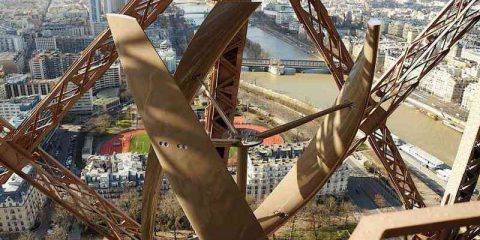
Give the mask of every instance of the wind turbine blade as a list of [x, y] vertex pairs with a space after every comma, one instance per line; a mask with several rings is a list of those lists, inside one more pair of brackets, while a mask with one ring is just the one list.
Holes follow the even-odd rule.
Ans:
[[247, 22], [249, 17], [254, 11], [260, 3], [247, 2], [241, 1], [222, 1], [217, 3], [203, 22], [191, 41], [179, 64], [174, 77], [180, 87], [186, 94], [187, 99], [193, 98], [200, 86], [200, 82], [205, 78], [215, 63], [219, 58], [227, 46], [238, 32]]
[[297, 162], [281, 182], [257, 209], [255, 213], [265, 232], [270, 234], [282, 225], [310, 200], [311, 200], [326, 182], [336, 168], [340, 166], [357, 132], [369, 98], [373, 79], [380, 31], [380, 24], [376, 22], [369, 22], [366, 41], [363, 52], [358, 58], [351, 72], [347, 81], [341, 90], [335, 104], [340, 104], [348, 101], [354, 104], [353, 109], [343, 109], [329, 115], [325, 118], [316, 135]]
[[180, 204], [198, 236], [202, 239], [266, 239], [263, 231], [247, 203], [241, 196], [239, 191], [202, 126], [193, 112], [185, 95], [171, 76], [143, 31], [134, 18], [121, 15], [108, 15], [107, 17], [115, 44], [126, 75], [130, 90], [133, 95], [139, 111], [143, 118], [146, 129], [157, 157]]
[[263, 132], [257, 134], [256, 137], [263, 139], [268, 138], [287, 131], [300, 126], [321, 117], [334, 112], [345, 108], [350, 107], [353, 105], [351, 102], [346, 102], [348, 103], [343, 103], [327, 109], [318, 112], [301, 118], [291, 122], [284, 124]]

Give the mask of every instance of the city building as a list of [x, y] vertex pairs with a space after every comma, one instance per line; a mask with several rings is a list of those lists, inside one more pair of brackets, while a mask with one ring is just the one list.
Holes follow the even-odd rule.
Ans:
[[391, 21], [393, 22], [389, 23], [388, 30], [388, 34], [399, 37], [403, 37], [404, 23], [397, 21]]
[[468, 85], [465, 89], [462, 100], [461, 106], [466, 109], [469, 111], [475, 99], [478, 99], [478, 92], [479, 84], [477, 81], [476, 83], [472, 83]]
[[35, 38], [36, 51], [58, 51], [62, 53], [78, 53], [84, 50], [94, 39], [90, 36], [53, 36], [49, 37], [39, 37]]
[[75, 24], [70, 23], [58, 22], [53, 23], [51, 22], [46, 22], [42, 27], [42, 36], [44, 37], [59, 36], [70, 36], [74, 37], [83, 36], [88, 36], [89, 32], [89, 28], [84, 25], [83, 23]]
[[15, 35], [1, 34], [0, 35], [0, 52], [19, 52], [24, 50], [25, 48], [23, 37]]
[[19, 97], [24, 96], [39, 95], [44, 96], [48, 95], [51, 91], [56, 83], [58, 79], [52, 79], [32, 80], [28, 74], [11, 74], [6, 77], [3, 85], [5, 89], [6, 94], [6, 98], [10, 99], [11, 98]]
[[[262, 145], [252, 148], [249, 152], [249, 156], [247, 172], [247, 195], [258, 200], [264, 199], [267, 195], [271, 193], [274, 189], [286, 175], [296, 162], [304, 150], [308, 142], [278, 145]], [[341, 197], [345, 194], [349, 178], [351, 171], [351, 167], [345, 162], [332, 176], [322, 189], [318, 193], [317, 197], [324, 197], [330, 195], [337, 197]]]
[[90, 23], [99, 22], [100, 22], [102, 14], [102, 11], [101, 0], [90, 0], [89, 9]]
[[37, 37], [36, 39], [35, 37], [35, 42], [36, 50], [39, 51], [44, 51], [57, 50], [58, 48], [57, 44], [56, 37]]
[[176, 54], [175, 50], [171, 47], [170, 41], [166, 40], [161, 43], [159, 48], [157, 50], [158, 53], [161, 58], [165, 63], [165, 64], [171, 73], [176, 72], [177, 62]]
[[114, 63], [95, 83], [94, 88], [94, 93], [103, 89], [110, 88], [116, 88], [120, 87], [122, 82], [121, 75], [121, 67], [119, 63]]
[[0, 100], [0, 117], [1, 117], [6, 120], [9, 120], [15, 116], [22, 112], [27, 112], [33, 109], [40, 101], [40, 96], [35, 96], [21, 97], [3, 100]]
[[127, 0], [104, 0], [104, 6], [103, 8], [105, 13], [118, 13], [123, 7], [126, 4]]
[[[46, 198], [40, 191], [30, 185], [23, 179], [16, 174], [13, 174], [6, 183], [0, 186], [0, 234], [25, 232], [34, 227], [36, 219], [45, 202]], [[26, 166], [23, 170], [25, 174], [34, 175], [34, 169], [30, 166]]]
[[[77, 114], [81, 115], [90, 114], [93, 112], [93, 102], [94, 98], [93, 95], [93, 91], [94, 90], [90, 89], [82, 95], [76, 102], [70, 110], [69, 112], [73, 114]], [[67, 87], [67, 91], [69, 91], [77, 87], [73, 83], [69, 83]]]
[[73, 62], [78, 58], [78, 54], [65, 53], [61, 53], [56, 51], [52, 51], [40, 52], [38, 51], [34, 53], [32, 58], [29, 63], [30, 71], [32, 75], [33, 79], [53, 79], [59, 77], [61, 77]]
[[93, 111], [96, 112], [106, 112], [111, 110], [120, 106], [120, 98], [118, 97], [103, 97], [101, 98], [97, 98], [92, 102], [93, 106]]
[[432, 70], [430, 74], [426, 75], [419, 85], [419, 89], [436, 96], [447, 102], [462, 104], [462, 100], [466, 87], [470, 84], [476, 81], [474, 78], [467, 76], [462, 76], [462, 68], [452, 67], [446, 64], [443, 64]]
[[24, 52], [20, 51], [18, 52], [0, 52], [0, 66], [3, 66], [3, 70], [5, 74], [18, 73], [23, 73], [25, 66], [25, 56]]
[[108, 23], [106, 21], [103, 21], [99, 22], [95, 22], [91, 23], [92, 33], [93, 36], [96, 36], [103, 32], [108, 26]]
[[[28, 75], [24, 74], [15, 74], [7, 77], [5, 84], [6, 94], [8, 99], [13, 98], [25, 96], [37, 95], [44, 96], [48, 95], [53, 89], [59, 78], [51, 79], [43, 79], [39, 80], [31, 79]], [[91, 114], [93, 111], [93, 91], [94, 90], [90, 89], [80, 97], [71, 109], [70, 112], [76, 114]], [[74, 93], [69, 91], [75, 87], [72, 83], [67, 86], [67, 91], [70, 95]], [[69, 95], [66, 95], [64, 97], [69, 97]]]
[[[92, 188], [104, 197], [108, 199], [113, 198], [119, 198], [121, 194], [130, 189], [134, 189], [140, 192], [143, 188], [145, 175], [146, 162], [147, 160], [146, 155], [142, 155], [128, 152], [130, 153], [121, 153], [105, 156], [92, 155], [86, 158], [87, 163], [86, 167], [82, 170], [81, 179], [87, 183]], [[164, 178], [161, 189], [166, 192], [169, 188], [168, 181]], [[113, 144], [122, 144], [121, 142]]]

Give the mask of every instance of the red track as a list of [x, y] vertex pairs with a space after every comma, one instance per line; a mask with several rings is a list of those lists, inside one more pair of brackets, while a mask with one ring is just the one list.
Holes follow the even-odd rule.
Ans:
[[[145, 133], [145, 129], [138, 129], [140, 130], [135, 130], [122, 133], [113, 137], [102, 144], [100, 148], [100, 155], [110, 155], [114, 153], [123, 153], [129, 151], [129, 146], [132, 136]], [[252, 124], [246, 123], [244, 118], [236, 116], [235, 119], [235, 128], [242, 129], [252, 129], [256, 131], [261, 132], [268, 130], [267, 128], [260, 126]], [[263, 144], [268, 145], [281, 144], [285, 143], [283, 139], [280, 135], [275, 135], [275, 136], [268, 138], [263, 141]]]
[[102, 145], [100, 149], [100, 155], [110, 155], [114, 153], [119, 153], [128, 152], [129, 150], [129, 146], [132, 136], [140, 134], [145, 133], [145, 129], [141, 129], [139, 130], [135, 130], [126, 132], [118, 135], [110, 139], [104, 143]]
[[[262, 132], [268, 130], [267, 128], [260, 126], [252, 124], [246, 123], [245, 119], [243, 117], [239, 116], [235, 116], [234, 123], [235, 128], [240, 129], [252, 129], [258, 132]], [[279, 135], [275, 135], [275, 136], [270, 137], [263, 140], [263, 144], [266, 145], [283, 144], [284, 142], [283, 138]]]

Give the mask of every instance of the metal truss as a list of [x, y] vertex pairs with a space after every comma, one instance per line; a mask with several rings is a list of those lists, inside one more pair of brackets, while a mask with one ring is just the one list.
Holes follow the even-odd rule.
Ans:
[[[344, 82], [344, 75], [349, 73], [353, 66], [353, 61], [345, 47], [327, 11], [322, 3], [318, 0], [308, 0], [307, 12], [302, 6], [300, 0], [290, 0], [300, 22], [304, 27], [318, 49], [324, 58], [338, 86], [341, 87]], [[393, 142], [383, 141], [384, 140], [391, 140], [391, 135], [386, 138], [380, 137], [381, 138], [369, 142], [386, 169], [392, 184], [397, 192], [402, 197], [401, 199], [407, 209], [415, 207], [423, 207], [425, 206], [411, 177], [402, 158]], [[348, 152], [352, 153], [367, 137], [353, 143], [354, 147]], [[397, 154], [382, 154], [382, 150], [388, 150], [383, 152], [395, 153]], [[387, 128], [386, 130], [390, 134]]]
[[[95, 81], [101, 77], [105, 71], [107, 71], [117, 58], [117, 53], [111, 37], [111, 33], [107, 29], [96, 38], [85, 50], [78, 60], [74, 62], [49, 95], [38, 104], [29, 117], [12, 133], [8, 134], [6, 139], [22, 146], [30, 152], [34, 150], [51, 130], [55, 128], [79, 98], [86, 92], [93, 87]], [[120, 13], [137, 18], [142, 27], [147, 27], [157, 18], [158, 14], [162, 13], [171, 2], [171, 0], [135, 0], [128, 3]], [[70, 84], [74, 88], [67, 88]]]
[[[0, 160], [3, 165], [20, 176], [96, 230], [108, 237], [119, 239], [140, 238], [140, 225], [116, 208], [54, 159], [38, 147], [41, 142], [59, 123], [79, 98], [88, 91], [117, 58], [117, 53], [108, 28], [90, 45], [56, 85], [51, 94], [40, 103], [18, 129], [13, 129], [0, 121]], [[472, 8], [479, 0], [452, 0], [407, 49], [394, 66], [384, 75], [373, 89], [371, 99], [361, 127], [362, 131], [366, 134], [375, 151], [384, 165], [395, 188], [402, 198], [406, 208], [423, 207], [424, 203], [419, 195], [403, 161], [394, 144], [390, 132], [385, 125], [386, 119], [413, 90], [427, 73], [446, 56], [451, 47], [469, 31], [480, 19], [479, 11]], [[345, 75], [351, 70], [353, 63], [323, 5], [317, 0], [308, 0], [308, 12], [303, 8], [299, 0], [290, 0], [297, 16], [320, 51], [332, 72], [339, 87], [343, 84]], [[216, 90], [211, 91], [226, 112], [231, 115], [235, 111], [242, 52], [245, 40], [246, 26], [225, 51], [218, 63], [210, 85]], [[151, 24], [161, 12], [163, 12], [172, 0], [133, 0], [127, 4], [121, 13], [135, 17], [144, 29]], [[207, 127], [211, 133], [222, 135], [225, 129], [214, 125], [219, 119], [212, 108]], [[36, 176], [27, 175], [21, 170], [29, 164], [36, 170]], [[473, 234], [478, 233], [478, 227], [470, 227], [469, 232]], [[367, 137], [359, 140], [353, 146], [357, 148]]]
[[[0, 140], [0, 160], [3, 165], [30, 183], [36, 188], [87, 224], [91, 228], [111, 239], [140, 239], [140, 225], [116, 207], [109, 201], [100, 196], [96, 191], [91, 188], [84, 182], [73, 174], [60, 163], [41, 149], [33, 155], [17, 145]], [[30, 175], [23, 172], [22, 169], [29, 165], [35, 169], [35, 175]]]
[[[452, 46], [466, 34], [479, 20], [478, 10], [471, 9], [479, 0], [462, 1], [451, 0], [438, 15], [406, 50], [396, 63], [380, 80], [373, 89], [370, 103], [361, 127], [362, 131], [367, 135], [372, 147], [386, 169], [390, 180], [401, 199], [407, 209], [426, 206], [418, 191], [398, 150], [394, 144], [391, 134], [385, 124], [388, 117], [414, 89], [425, 75], [446, 56]], [[308, 1], [307, 11], [303, 8], [298, 0], [290, 0], [299, 19], [328, 64], [338, 85], [343, 77], [343, 69], [351, 69], [351, 58], [347, 52], [346, 57], [342, 54], [345, 48], [323, 4], [319, 1], [312, 0]], [[352, 145], [351, 153], [368, 138], [363, 138]], [[332, 52], [337, 54], [333, 59]], [[328, 39], [324, 39], [327, 32]], [[387, 105], [386, 111], [383, 105]]]
[[[215, 100], [228, 118], [229, 118], [229, 122], [233, 123], [235, 113], [238, 100], [237, 98], [239, 86], [244, 46], [245, 47], [248, 24], [246, 24], [237, 34], [224, 51], [221, 57], [215, 65], [213, 72], [210, 76], [209, 81], [209, 90], [210, 94]], [[221, 114], [215, 108], [213, 104], [209, 104], [206, 114], [205, 121], [205, 129], [212, 139], [217, 139], [224, 138], [229, 129], [226, 123], [222, 118]], [[229, 146], [223, 146], [221, 147], [217, 147], [217, 151], [224, 160], [227, 161], [229, 154]]]
[[[118, 57], [109, 29], [102, 33], [87, 47], [82, 55], [69, 69], [57, 84], [47, 98], [43, 99], [32, 112], [30, 116], [16, 130], [4, 121], [0, 121], [0, 163], [11, 171], [3, 176], [10, 176], [13, 172], [19, 175], [47, 196], [65, 208], [93, 229], [106, 236], [113, 239], [140, 239], [140, 225], [97, 193], [80, 179], [44, 151], [38, 147], [42, 141], [59, 123], [79, 98], [93, 86], [96, 80], [100, 78]], [[145, 28], [155, 21], [158, 15], [164, 11], [172, 0], [133, 0], [127, 4], [120, 13], [135, 17], [142, 27]], [[35, 169], [36, 175], [32, 176], [23, 173], [22, 169], [29, 164]]]
[[440, 206], [421, 209], [414, 211], [401, 211], [365, 216], [361, 220], [352, 234], [349, 239], [351, 240], [376, 239], [381, 239], [401, 237], [407, 239], [409, 235], [416, 234], [425, 231], [438, 232], [451, 227], [459, 228], [465, 226], [477, 223], [480, 219], [480, 215], [478, 211], [480, 204], [478, 201], [445, 206], [441, 207]]
[[307, 10], [302, 7], [302, 0], [289, 0], [292, 6], [300, 23], [304, 26], [304, 28], [316, 47], [321, 53], [339, 88], [343, 85], [346, 76], [352, 68], [354, 63], [345, 46], [344, 45], [340, 36], [336, 30], [336, 28], [323, 4], [318, 0], [307, 0]]

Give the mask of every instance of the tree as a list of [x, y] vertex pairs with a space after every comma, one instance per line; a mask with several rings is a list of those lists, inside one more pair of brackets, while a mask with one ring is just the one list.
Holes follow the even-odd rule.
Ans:
[[45, 239], [48, 240], [66, 240], [68, 235], [66, 230], [58, 226], [55, 226], [51, 234], [46, 237]]
[[340, 213], [345, 217], [344, 225], [346, 226], [348, 223], [348, 219], [352, 212], [353, 212], [354, 208], [353, 204], [351, 202], [347, 201], [342, 201], [339, 208], [340, 209]]
[[296, 228], [295, 221], [296, 223], [297, 215], [294, 215], [292, 219], [292, 224], [290, 230], [290, 234], [289, 238], [290, 240], [294, 239], [294, 235]]
[[191, 227], [178, 201], [173, 192], [170, 191], [163, 195], [162, 195], [159, 201], [159, 208], [157, 212], [157, 222], [159, 222], [162, 227], [162, 230], [174, 230], [174, 239], [177, 239], [177, 233], [179, 229], [185, 229]]
[[387, 204], [384, 198], [378, 193], [377, 192], [374, 196], [374, 200], [373, 198], [375, 204], [376, 204], [378, 208], [383, 208], [387, 206]]
[[327, 197], [323, 205], [324, 205], [324, 215], [327, 216], [327, 224], [331, 225], [331, 218], [337, 214], [338, 209], [337, 202], [335, 198], [331, 196]]
[[322, 216], [325, 211], [325, 207], [324, 206], [317, 203], [316, 199], [312, 199], [306, 206], [305, 205], [304, 212], [310, 220], [312, 230], [314, 234], [315, 240], [318, 240], [319, 238], [317, 230], [318, 230], [321, 224], [322, 218], [318, 219], [318, 216]]
[[141, 197], [135, 188], [129, 188], [125, 190], [125, 192], [121, 194], [119, 199], [117, 201], [117, 206], [118, 206], [132, 218], [138, 221], [141, 219], [141, 207], [142, 209]]
[[18, 240], [34, 240], [35, 238], [34, 234], [30, 232], [26, 233], [25, 233], [21, 235], [16, 239]]
[[90, 132], [97, 134], [102, 134], [106, 133], [107, 129], [111, 126], [112, 118], [109, 114], [105, 113], [100, 115], [96, 117], [90, 118], [86, 124], [84, 125], [85, 129], [85, 131]]
[[55, 205], [52, 217], [52, 219], [56, 226], [57, 226], [65, 230], [65, 232], [68, 232], [71, 228], [73, 224], [76, 219], [73, 215], [62, 207], [58, 205]]

